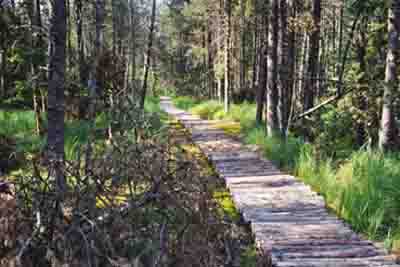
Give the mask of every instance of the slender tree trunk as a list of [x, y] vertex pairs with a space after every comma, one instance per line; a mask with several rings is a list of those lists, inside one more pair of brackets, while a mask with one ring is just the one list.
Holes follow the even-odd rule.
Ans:
[[[40, 62], [37, 62], [34, 57], [31, 57], [30, 62], [31, 74], [30, 72], [32, 82], [33, 96], [33, 105], [35, 114], [36, 124], [36, 131], [38, 135], [42, 135], [42, 126], [41, 113], [39, 101], [39, 93], [40, 91], [39, 84], [41, 76], [39, 70]], [[31, 21], [31, 45], [34, 52], [39, 52], [42, 44], [41, 31], [42, 26], [41, 19], [41, 13], [40, 4], [39, 0], [32, 0], [31, 3], [30, 19]]]
[[278, 53], [279, 69], [278, 90], [279, 94], [278, 103], [278, 116], [280, 131], [282, 136], [286, 135], [287, 126], [288, 122], [289, 98], [289, 80], [293, 77], [289, 77], [290, 67], [288, 57], [289, 52], [288, 41], [289, 43], [288, 27], [287, 23], [288, 9], [287, 0], [280, 0], [279, 15], [280, 15], [279, 19], [280, 23], [279, 30], [279, 42]]
[[148, 43], [146, 55], [146, 60], [144, 68], [144, 73], [142, 91], [140, 106], [142, 110], [144, 107], [145, 100], [147, 91], [148, 75], [150, 66], [152, 52], [153, 40], [154, 29], [155, 25], [156, 7], [156, 0], [153, 0], [152, 9], [151, 22], [149, 35], [148, 39]]
[[67, 69], [71, 69], [74, 55], [72, 49], [72, 44], [71, 35], [72, 31], [68, 29], [71, 29], [71, 18], [72, 20], [70, 13], [70, 4], [71, 6], [70, 0], [66, 0], [66, 11], [67, 27], [67, 43], [66, 66]]
[[[306, 33], [302, 33], [302, 42], [303, 40], [302, 47], [302, 55], [301, 53], [299, 72], [300, 72], [299, 76], [300, 76], [298, 87], [299, 94], [301, 97], [301, 99], [305, 99], [304, 98], [305, 91], [304, 93], [305, 86], [304, 86], [307, 74], [307, 64], [309, 41]], [[305, 110], [304, 105], [304, 100], [303, 102], [302, 109]]]
[[4, 99], [6, 96], [6, 73], [7, 69], [6, 60], [7, 60], [6, 55], [6, 50], [7, 49], [3, 48], [2, 49], [0, 52], [0, 99]]
[[383, 104], [379, 137], [379, 148], [385, 151], [394, 150], [397, 148], [398, 142], [398, 130], [396, 125], [394, 104], [395, 96], [398, 86], [397, 71], [397, 67], [399, 56], [400, 13], [400, 0], [393, 0], [392, 5], [389, 9], [388, 20], [388, 46], [386, 62], [385, 84], [383, 100]]
[[267, 114], [266, 118], [267, 130], [267, 134], [270, 138], [275, 135], [279, 132], [279, 123], [277, 114], [278, 96], [279, 98], [278, 89], [278, 48], [279, 26], [279, 5], [278, 0], [271, 0], [271, 12], [269, 18], [268, 54], [268, 80], [267, 84], [268, 88], [267, 97]]
[[84, 88], [86, 85], [85, 64], [85, 52], [84, 48], [83, 27], [83, 19], [82, 0], [75, 0], [76, 25], [77, 44], [78, 54], [78, 60], [79, 76], [79, 80], [82, 88]]
[[[356, 47], [357, 47], [356, 51], [357, 59], [359, 63], [359, 75], [358, 84], [361, 84], [363, 87], [367, 82], [366, 76], [367, 70], [367, 64], [366, 60], [367, 50], [367, 46], [368, 42], [365, 30], [368, 24], [367, 16], [363, 21], [362, 25], [365, 25], [359, 31], [358, 37], [356, 43]], [[365, 143], [366, 139], [366, 129], [365, 120], [360, 119], [355, 123], [356, 127], [356, 142], [359, 148]], [[363, 93], [364, 92], [357, 92], [354, 105], [364, 114], [368, 112], [367, 107], [367, 100]]]
[[309, 53], [308, 64], [308, 70], [307, 72], [308, 76], [305, 82], [304, 95], [304, 110], [307, 110], [313, 107], [314, 103], [315, 94], [317, 91], [317, 72], [319, 61], [318, 63], [319, 49], [320, 49], [319, 44], [320, 32], [321, 10], [321, 0], [313, 0], [313, 6], [312, 10], [313, 14], [313, 30], [310, 39]]
[[[112, 53], [115, 57], [116, 56], [117, 44], [117, 36], [118, 26], [117, 24], [118, 16], [121, 16], [118, 14], [117, 5], [117, 1], [115, 0], [111, 0], [112, 18]], [[130, 0], [129, 2], [131, 5], [132, 0]]]
[[338, 33], [339, 34], [338, 41], [338, 55], [336, 71], [336, 76], [339, 76], [340, 74], [340, 69], [341, 65], [340, 62], [342, 61], [343, 47], [343, 41], [344, 15], [344, 5], [343, 0], [341, 3], [339, 15], [338, 28], [339, 26]]
[[206, 43], [207, 51], [207, 80], [208, 88], [211, 97], [214, 97], [215, 91], [214, 78], [214, 72], [212, 48], [212, 32], [210, 28], [210, 18], [207, 18], [206, 32], [207, 38], [206, 39], [207, 45]]
[[[102, 80], [100, 68], [100, 58], [103, 52], [104, 33], [105, 3], [103, 0], [96, 0], [95, 5], [95, 26], [96, 30], [94, 44], [94, 54], [93, 52], [94, 63], [91, 69], [90, 74], [90, 78], [88, 86], [89, 92], [89, 105], [88, 118], [93, 128], [95, 122], [97, 105], [97, 100], [99, 93], [102, 90], [100, 81]], [[87, 146], [86, 153], [85, 158], [86, 156], [85, 170], [88, 175], [92, 167], [92, 145], [93, 139], [92, 135], [90, 135]]]
[[231, 87], [231, 55], [230, 51], [231, 35], [231, 0], [225, 0], [225, 37], [224, 58], [225, 73], [224, 100], [224, 108], [225, 112], [229, 112], [229, 107], [230, 101], [229, 99]]
[[64, 173], [64, 129], [64, 94], [66, 55], [66, 5], [65, 0], [54, 0], [51, 2], [52, 6], [49, 42], [50, 40], [49, 69], [48, 92], [48, 107], [47, 111], [48, 123], [47, 148], [50, 172], [56, 179], [56, 185], [58, 198], [62, 201], [66, 190], [66, 183]]
[[268, 74], [267, 70], [267, 66], [268, 38], [268, 8], [267, 3], [263, 3], [262, 16], [261, 15], [262, 23], [260, 27], [261, 28], [260, 39], [260, 59], [259, 78], [260, 76], [259, 83], [257, 89], [256, 100], [257, 104], [256, 113], [256, 121], [257, 125], [261, 125], [263, 117], [264, 107], [266, 95]]
[[239, 51], [240, 49], [239, 56], [239, 88], [240, 95], [244, 94], [242, 93], [245, 88], [245, 68], [244, 64], [245, 52], [245, 6], [245, 0], [240, 0], [240, 46]]
[[[251, 86], [252, 90], [255, 90], [256, 86], [257, 76], [257, 64], [259, 64], [258, 60], [259, 58], [258, 51], [259, 27], [259, 23], [258, 21], [259, 17], [257, 12], [256, 12], [254, 20], [255, 24], [254, 29], [254, 45], [253, 49], [254, 53], [253, 62], [253, 68], [252, 72], [253, 72], [252, 78], [252, 82]], [[254, 7], [256, 11], [259, 8], [257, 3], [259, 2], [255, 1], [255, 5]]]
[[218, 78], [217, 81], [217, 94], [218, 102], [221, 103], [222, 103], [222, 94], [223, 80], [220, 78]]
[[136, 13], [134, 0], [129, 0], [130, 8], [130, 29], [131, 33], [130, 44], [130, 62], [131, 66], [130, 68], [131, 72], [130, 75], [132, 83], [132, 86], [134, 86], [134, 82], [136, 78], [136, 16], [135, 11]]
[[[287, 61], [288, 69], [287, 92], [287, 98], [286, 102], [287, 110], [286, 116], [285, 135], [287, 135], [290, 123], [291, 117], [293, 113], [293, 99], [295, 83], [296, 69], [296, 31], [293, 30], [289, 32], [288, 39], [288, 50]], [[289, 0], [290, 14], [291, 18], [295, 21], [297, 14], [297, 2], [293, 0]]]

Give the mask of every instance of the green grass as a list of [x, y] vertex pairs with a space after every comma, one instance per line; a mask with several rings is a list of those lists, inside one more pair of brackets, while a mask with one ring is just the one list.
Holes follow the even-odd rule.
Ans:
[[[0, 135], [8, 137], [15, 141], [17, 152], [36, 153], [42, 149], [46, 142], [45, 137], [38, 136], [35, 130], [36, 124], [34, 112], [29, 110], [0, 110]], [[91, 126], [89, 122], [84, 120], [65, 121], [65, 153], [68, 160], [76, 159], [79, 148], [86, 144]], [[160, 130], [162, 126], [162, 121], [167, 119], [166, 114], [161, 111], [159, 104], [159, 99], [155, 97], [147, 97], [145, 104], [145, 109], [147, 113], [153, 115], [151, 128], [152, 126], [154, 131]], [[96, 129], [106, 129], [108, 126], [108, 119], [106, 113], [102, 112], [96, 118], [95, 125]], [[45, 118], [42, 122], [46, 123]]]
[[[232, 105], [229, 113], [225, 114], [221, 104], [214, 101], [208, 101], [190, 107], [190, 111], [206, 119], [230, 120], [237, 123], [222, 122], [216, 126], [233, 135], [240, 135], [246, 144], [255, 144], [261, 147], [266, 157], [272, 161], [281, 168], [299, 177], [306, 183], [310, 185], [324, 196], [330, 208], [352, 225], [353, 229], [364, 234], [371, 239], [385, 241], [386, 246], [400, 249], [400, 154], [382, 154], [377, 151], [354, 151], [344, 160], [336, 161], [332, 158], [320, 156], [318, 158], [313, 145], [304, 143], [301, 139], [289, 136], [286, 141], [276, 138], [268, 138], [263, 127], [256, 127], [255, 122], [255, 105], [247, 103], [236, 105]], [[327, 156], [332, 153], [320, 153]]]
[[187, 110], [199, 104], [201, 102], [197, 100], [190, 97], [180, 96], [182, 97], [175, 97], [173, 98], [173, 102], [175, 106], [181, 109]]
[[33, 111], [21, 110], [0, 110], [0, 135], [12, 138], [16, 143], [16, 150], [19, 152], [26, 151], [30, 152], [35, 151], [39, 149], [43, 143], [39, 136], [36, 135], [35, 130], [35, 115]]

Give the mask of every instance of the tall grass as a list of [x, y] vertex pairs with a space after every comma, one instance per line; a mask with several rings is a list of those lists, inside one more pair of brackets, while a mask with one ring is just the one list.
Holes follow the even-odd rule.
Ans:
[[[191, 112], [195, 113], [206, 119], [232, 120], [239, 124], [240, 133], [246, 143], [258, 145], [263, 149], [265, 156], [274, 162], [280, 167], [296, 175], [324, 196], [330, 208], [351, 224], [354, 230], [362, 233], [375, 240], [384, 240], [386, 245], [392, 245], [400, 247], [400, 211], [400, 154], [383, 154], [377, 151], [354, 151], [344, 160], [339, 161], [322, 155], [329, 155], [333, 153], [318, 153], [313, 145], [304, 143], [301, 139], [290, 136], [285, 140], [267, 137], [263, 127], [255, 127], [255, 105], [247, 103], [239, 105], [232, 105], [230, 112], [225, 114], [221, 105], [214, 101], [208, 101], [190, 108]], [[229, 131], [224, 124], [223, 129], [230, 133], [235, 131]]]
[[39, 136], [35, 132], [35, 114], [33, 111], [21, 110], [0, 110], [0, 135], [2, 135], [13, 139], [16, 143], [16, 148], [18, 152], [27, 151], [34, 151], [40, 148], [43, 143]]

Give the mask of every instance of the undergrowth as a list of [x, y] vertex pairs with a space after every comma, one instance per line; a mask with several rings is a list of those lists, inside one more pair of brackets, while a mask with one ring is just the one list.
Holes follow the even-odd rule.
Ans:
[[[78, 157], [65, 163], [65, 177], [68, 183], [65, 198], [58, 198], [54, 179], [44, 165], [36, 164], [36, 170], [29, 174], [22, 173], [9, 185], [12, 191], [9, 195], [0, 194], [0, 200], [6, 199], [7, 214], [0, 213], [0, 219], [7, 222], [5, 227], [0, 227], [0, 243], [5, 244], [0, 261], [1, 266], [9, 263], [18, 266], [139, 266], [239, 266], [255, 267], [256, 261], [252, 236], [247, 227], [241, 223], [240, 217], [223, 183], [207, 160], [191, 142], [186, 131], [164, 127], [157, 105], [150, 104], [145, 116], [126, 106], [114, 114], [129, 113], [127, 117], [118, 116], [125, 128], [118, 128], [112, 141], [101, 139], [91, 143], [102, 147], [98, 151], [94, 150], [84, 170]], [[78, 121], [75, 127], [71, 127], [66, 135], [75, 137], [77, 143], [84, 142], [90, 129], [82, 128]], [[100, 115], [96, 124], [108, 125], [109, 115]], [[128, 125], [123, 123], [131, 115], [137, 118]], [[77, 150], [84, 156], [87, 151], [85, 146]], [[131, 129], [135, 136], [141, 138], [131, 138]], [[22, 246], [14, 241], [18, 239]]]
[[[15, 144], [15, 152], [20, 153], [29, 153], [27, 154], [37, 153], [44, 148], [46, 141], [46, 136], [39, 136], [36, 132], [36, 122], [35, 113], [30, 110], [20, 109], [13, 109], [11, 110], [0, 110], [0, 135], [11, 139]], [[91, 122], [83, 120], [65, 120], [65, 152], [67, 160], [71, 160], [76, 158], [76, 151], [87, 142], [91, 129]], [[166, 114], [161, 111], [159, 104], [159, 98], [155, 97], [147, 97], [145, 104], [145, 110], [147, 114], [158, 114], [152, 117], [158, 121], [153, 120], [151, 129], [148, 128], [149, 131], [157, 131], [162, 127], [163, 123], [166, 119]], [[105, 139], [105, 129], [107, 129], [109, 119], [106, 112], [98, 113], [95, 120], [95, 139]], [[47, 128], [46, 116], [43, 114], [42, 127]]]
[[[215, 125], [229, 134], [242, 137], [245, 143], [257, 145], [261, 147], [265, 155], [282, 169], [296, 175], [324, 196], [330, 208], [351, 224], [354, 230], [364, 234], [371, 239], [383, 241], [386, 247], [398, 250], [400, 246], [400, 154], [383, 154], [377, 151], [362, 150], [349, 153], [346, 157], [336, 158], [327, 155], [332, 155], [332, 151], [321, 151], [321, 148], [311, 144], [304, 143], [301, 139], [289, 135], [286, 141], [276, 138], [267, 138], [264, 127], [256, 126], [255, 117], [255, 105], [247, 103], [231, 106], [230, 112], [226, 114], [223, 110], [223, 105], [215, 101], [209, 101], [196, 105], [189, 101], [187, 105], [181, 103], [181, 106], [190, 106], [190, 111], [206, 119], [216, 119], [223, 120]], [[236, 123], [228, 122], [226, 120], [237, 122]]]

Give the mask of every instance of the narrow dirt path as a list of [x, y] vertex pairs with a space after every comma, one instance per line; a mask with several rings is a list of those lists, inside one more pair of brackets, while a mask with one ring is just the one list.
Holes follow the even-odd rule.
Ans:
[[323, 198], [317, 194], [309, 187], [294, 177], [280, 172], [270, 161], [266, 160], [243, 144], [230, 138], [221, 130], [215, 129], [213, 121], [202, 120], [198, 117], [174, 107], [169, 97], [162, 97], [161, 106], [163, 110], [180, 121], [183, 125], [191, 131], [193, 140], [214, 165], [220, 176], [224, 178], [236, 205], [243, 215], [244, 219], [250, 223], [258, 246], [271, 258], [272, 266], [283, 267], [367, 267], [400, 266], [396, 264], [393, 258], [377, 247], [371, 242], [363, 239], [346, 224], [328, 211]]

